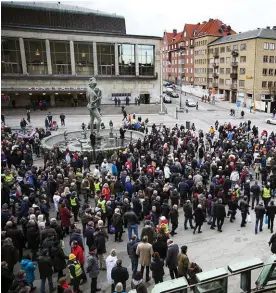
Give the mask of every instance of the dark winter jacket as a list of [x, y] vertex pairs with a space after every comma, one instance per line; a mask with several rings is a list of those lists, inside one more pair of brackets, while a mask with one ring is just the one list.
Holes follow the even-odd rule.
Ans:
[[112, 268], [111, 273], [111, 277], [114, 281], [115, 285], [116, 284], [119, 282], [120, 282], [124, 285], [129, 278], [129, 274], [127, 268], [120, 266], [116, 266]]
[[138, 255], [136, 254], [136, 250], [139, 243], [139, 242], [131, 240], [127, 244], [127, 251], [130, 259], [133, 260], [138, 261]]
[[192, 205], [188, 203], [185, 203], [183, 207], [184, 212], [184, 216], [188, 218], [193, 218]]
[[225, 207], [222, 203], [218, 203], [214, 205], [214, 215], [217, 219], [222, 220], [226, 217], [226, 214]]
[[7, 293], [9, 290], [14, 279], [14, 275], [10, 272], [8, 268], [1, 268], [1, 292], [3, 293]]
[[66, 261], [68, 258], [64, 253], [63, 249], [60, 247], [53, 247], [51, 251], [51, 254], [53, 261], [55, 271], [60, 271], [66, 268]]
[[265, 212], [265, 207], [260, 205], [257, 205], [255, 208], [256, 218], [259, 219], [263, 219]]
[[38, 259], [38, 267], [40, 275], [40, 279], [44, 279], [49, 277], [53, 275], [53, 271], [52, 266], [53, 268], [54, 263], [50, 256], [40, 256]]
[[166, 242], [162, 241], [161, 241], [157, 239], [158, 240], [154, 243], [153, 244], [153, 250], [154, 252], [158, 252], [160, 256], [161, 259], [166, 259], [167, 254], [167, 250], [168, 248]]
[[90, 278], [96, 278], [99, 274], [99, 269], [98, 258], [94, 255], [90, 255], [88, 258], [87, 273], [88, 273]]
[[177, 244], [173, 243], [168, 246], [166, 261], [166, 267], [167, 265], [169, 269], [172, 269], [177, 268], [178, 262], [178, 258], [179, 248]]
[[95, 229], [92, 227], [87, 227], [85, 231], [84, 235], [86, 238], [86, 244], [88, 247], [89, 248], [94, 245], [94, 237]]
[[151, 227], [153, 226], [147, 225], [142, 229], [140, 240], [141, 238], [142, 240], [144, 236], [147, 236], [148, 238], [148, 242], [152, 245], [155, 240], [156, 235], [155, 230]]
[[171, 223], [175, 225], [178, 225], [178, 216], [179, 218], [178, 210], [173, 208], [170, 213]]
[[194, 210], [194, 214], [193, 214], [195, 218], [195, 221], [196, 225], [202, 225], [205, 219], [205, 217], [202, 209], [201, 208], [197, 208]]
[[4, 244], [1, 249], [1, 261], [6, 261], [10, 270], [12, 270], [14, 266], [18, 261], [19, 260], [19, 256], [18, 251], [15, 246], [11, 245], [6, 245]]
[[107, 236], [105, 232], [100, 230], [101, 231], [95, 232], [94, 237], [94, 242], [95, 246], [97, 249], [97, 253], [99, 254], [103, 254], [107, 252], [106, 247], [106, 242]]
[[155, 259], [151, 262], [150, 269], [152, 272], [152, 277], [155, 278], [159, 279], [163, 277], [164, 275], [164, 260], [162, 259]]

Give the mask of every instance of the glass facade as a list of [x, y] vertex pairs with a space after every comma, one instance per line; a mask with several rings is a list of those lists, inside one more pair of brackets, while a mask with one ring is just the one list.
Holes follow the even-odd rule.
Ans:
[[45, 40], [33, 40], [25, 39], [24, 42], [26, 58], [27, 68], [27, 72], [30, 74], [46, 74], [48, 73], [46, 51]]
[[22, 68], [21, 54], [20, 53], [19, 39], [11, 38], [2, 38], [1, 41], [1, 69], [2, 73], [7, 74], [18, 74], [23, 73]]
[[72, 73], [71, 66], [70, 49], [70, 45], [69, 41], [50, 41], [51, 60], [52, 64], [52, 70], [53, 74], [61, 75], [65, 74], [70, 74]]
[[153, 76], [154, 74], [154, 49], [155, 49], [153, 45], [138, 45], [138, 49], [139, 67], [139, 75], [142, 76]]
[[103, 76], [110, 75], [115, 75], [115, 45], [110, 43], [97, 43], [97, 53], [98, 71], [98, 75], [105, 75]]
[[94, 75], [93, 51], [93, 43], [75, 42], [74, 43], [74, 49], [76, 69], [76, 74], [81, 75]]
[[119, 44], [118, 46], [118, 50], [119, 70], [119, 75], [135, 75], [135, 45], [129, 44]]

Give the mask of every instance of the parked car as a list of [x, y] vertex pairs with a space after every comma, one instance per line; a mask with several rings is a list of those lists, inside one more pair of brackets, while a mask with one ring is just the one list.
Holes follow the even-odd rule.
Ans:
[[170, 92], [169, 95], [170, 97], [175, 98], [179, 98], [179, 95], [178, 94], [174, 92]]
[[172, 103], [171, 97], [170, 97], [166, 95], [163, 97], [163, 102], [166, 103]]
[[266, 118], [266, 123], [271, 124], [275, 124], [276, 126], [276, 118], [268, 118], [267, 120]]
[[190, 99], [186, 99], [186, 102], [185, 103], [187, 107], [196, 107], [196, 103], [194, 101]]

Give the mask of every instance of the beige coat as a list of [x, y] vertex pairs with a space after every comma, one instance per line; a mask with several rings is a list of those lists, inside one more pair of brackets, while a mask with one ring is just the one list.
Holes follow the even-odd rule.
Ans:
[[149, 266], [151, 263], [151, 259], [153, 252], [152, 246], [150, 243], [146, 243], [142, 242], [140, 243], [139, 243], [136, 250], [136, 254], [138, 255], [139, 259], [139, 263], [143, 266]]

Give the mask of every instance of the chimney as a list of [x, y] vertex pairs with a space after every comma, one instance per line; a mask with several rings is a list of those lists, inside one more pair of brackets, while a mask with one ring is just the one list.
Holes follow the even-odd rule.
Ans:
[[176, 36], [177, 34], [177, 29], [173, 29], [173, 36]]
[[270, 29], [270, 26], [267, 26], [266, 29]]

